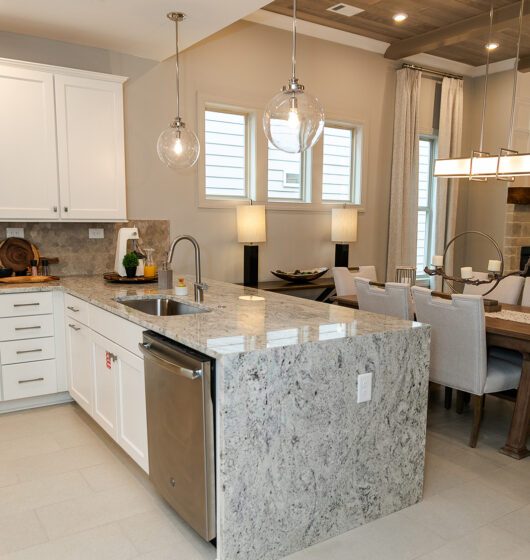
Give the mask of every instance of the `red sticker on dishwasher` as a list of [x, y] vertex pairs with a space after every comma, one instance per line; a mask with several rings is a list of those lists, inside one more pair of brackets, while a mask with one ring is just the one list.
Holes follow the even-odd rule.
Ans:
[[107, 369], [111, 369], [111, 359], [110, 352], [106, 352], [106, 365]]

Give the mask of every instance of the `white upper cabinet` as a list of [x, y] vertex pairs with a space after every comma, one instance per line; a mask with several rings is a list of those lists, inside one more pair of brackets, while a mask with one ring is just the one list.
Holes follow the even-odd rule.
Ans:
[[90, 72], [0, 59], [0, 220], [27, 221], [126, 221], [126, 197], [124, 143], [123, 84], [126, 78]]
[[122, 84], [72, 76], [55, 75], [55, 88], [61, 215], [63, 219], [76, 220], [90, 220], [95, 218], [109, 220], [126, 219], [123, 103]]
[[55, 112], [53, 74], [24, 68], [19, 68], [0, 64], [0, 220], [22, 219], [27, 220], [57, 220], [59, 215]]

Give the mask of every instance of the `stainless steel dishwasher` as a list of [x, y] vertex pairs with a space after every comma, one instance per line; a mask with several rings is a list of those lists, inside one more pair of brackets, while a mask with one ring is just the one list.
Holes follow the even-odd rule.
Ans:
[[215, 361], [210, 358], [150, 331], [146, 331], [140, 348], [145, 358], [146, 399], [149, 457], [149, 477], [156, 489], [186, 522], [205, 539], [209, 541], [216, 537], [215, 480], [214, 399], [212, 392]]

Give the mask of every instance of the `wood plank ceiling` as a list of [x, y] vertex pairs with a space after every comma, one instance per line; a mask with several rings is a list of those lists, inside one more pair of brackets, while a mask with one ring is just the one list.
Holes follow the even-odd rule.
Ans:
[[[426, 53], [475, 66], [483, 65], [486, 61], [486, 44], [488, 35], [490, 0], [347, 0], [343, 2], [336, 0], [298, 0], [298, 15], [299, 19], [391, 43], [385, 57], [396, 59], [421, 53]], [[512, 0], [494, 0], [494, 24], [492, 41], [499, 43], [499, 48], [491, 52], [491, 62], [514, 58], [516, 50], [520, 2]], [[530, 70], [530, 0], [525, 3], [525, 14], [521, 44], [521, 70]], [[293, 0], [275, 0], [263, 9], [285, 15], [292, 16]], [[329, 11], [329, 7], [342, 3], [365, 10], [350, 17]], [[395, 23], [391, 17], [398, 12], [405, 12], [409, 17], [401, 23]]]

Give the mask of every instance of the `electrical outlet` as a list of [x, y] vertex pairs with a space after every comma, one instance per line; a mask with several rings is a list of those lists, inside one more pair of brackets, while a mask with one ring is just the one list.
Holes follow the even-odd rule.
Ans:
[[89, 239], [103, 239], [104, 237], [104, 229], [102, 228], [89, 228]]
[[24, 228], [6, 228], [6, 236], [7, 238], [11, 237], [24, 238]]
[[368, 372], [363, 374], [358, 375], [358, 387], [357, 402], [360, 403], [372, 400], [371, 399], [372, 387], [372, 373]]

